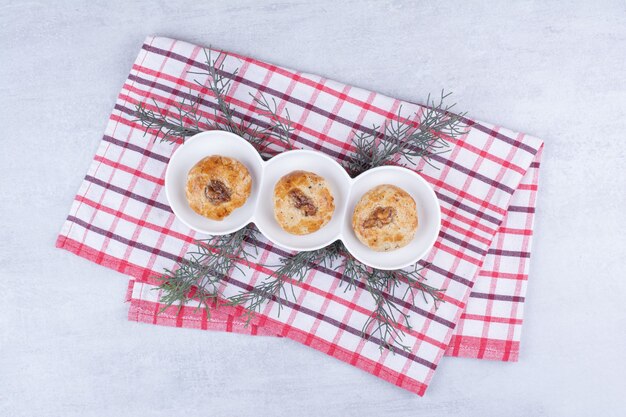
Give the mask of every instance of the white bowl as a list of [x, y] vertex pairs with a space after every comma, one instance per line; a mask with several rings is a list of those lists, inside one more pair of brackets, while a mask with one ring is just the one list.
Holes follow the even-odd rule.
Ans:
[[[264, 170], [264, 163], [261, 157], [254, 147], [244, 139], [232, 133], [224, 131], [206, 131], [187, 139], [173, 154], [167, 166], [165, 177], [165, 189], [167, 198], [174, 213], [185, 225], [199, 232], [214, 235], [221, 235], [228, 234], [240, 229], [250, 223], [254, 217]], [[220, 221], [212, 220], [198, 214], [191, 209], [186, 198], [185, 191], [188, 173], [193, 166], [202, 159], [211, 155], [220, 155], [234, 158], [245, 165], [249, 171], [253, 180], [250, 197], [243, 206], [233, 211], [231, 215]]]
[[[397, 166], [383, 166], [369, 170], [354, 178], [346, 212], [346, 218], [343, 223], [341, 239], [346, 247], [354, 257], [363, 263], [378, 269], [390, 270], [403, 268], [416, 262], [428, 252], [435, 242], [441, 226], [441, 214], [438, 200], [432, 188], [420, 175], [409, 169]], [[392, 184], [405, 190], [415, 200], [419, 224], [413, 240], [407, 246], [388, 252], [378, 252], [371, 249], [359, 241], [353, 230], [351, 221], [354, 208], [363, 195], [374, 187], [383, 184]]]
[[[284, 248], [301, 251], [309, 251], [324, 247], [339, 239], [344, 221], [344, 215], [352, 180], [344, 169], [334, 160], [321, 152], [306, 150], [293, 150], [278, 155], [266, 162], [263, 184], [261, 186], [261, 194], [264, 198], [260, 199], [254, 221], [259, 230], [271, 241]], [[275, 219], [273, 212], [273, 193], [275, 185], [281, 177], [295, 170], [304, 170], [316, 173], [325, 179], [329, 185], [334, 198], [335, 212], [330, 222], [316, 232], [306, 235], [293, 235], [283, 230]]]
[[[306, 150], [295, 150], [282, 153], [265, 163], [258, 153], [245, 139], [226, 131], [207, 131], [189, 138], [172, 156], [166, 170], [165, 183], [166, 196], [175, 215], [185, 224], [196, 231], [212, 235], [221, 235], [231, 233], [252, 222], [274, 244], [288, 250], [307, 251], [319, 249], [340, 239], [353, 256], [361, 262], [374, 268], [390, 270], [403, 268], [416, 262], [423, 257], [434, 244], [441, 226], [441, 214], [438, 199], [430, 186], [418, 173], [402, 167], [390, 166], [374, 168], [352, 179], [336, 161], [321, 152]], [[417, 206], [419, 225], [414, 238], [407, 246], [390, 252], [375, 252], [359, 241], [351, 227], [352, 214], [355, 206], [364, 193], [380, 184], [392, 184], [402, 188], [414, 198]], [[221, 155], [234, 158], [246, 165], [253, 179], [251, 195], [243, 206], [237, 209], [222, 221], [211, 220], [197, 214], [188, 205], [185, 194], [186, 181], [188, 172], [200, 159], [211, 155]], [[298, 236], [287, 233], [277, 223], [273, 214], [273, 190], [276, 183], [281, 177], [295, 170], [304, 170], [313, 172], [325, 178], [329, 184], [335, 201], [335, 212], [330, 222], [318, 231], [308, 235]]]

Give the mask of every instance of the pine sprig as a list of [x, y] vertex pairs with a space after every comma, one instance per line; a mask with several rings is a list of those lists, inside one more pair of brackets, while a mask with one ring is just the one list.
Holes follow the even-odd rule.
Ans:
[[243, 272], [242, 266], [251, 261], [253, 257], [257, 255], [257, 247], [249, 243], [256, 239], [256, 229], [251, 226], [247, 226], [231, 234], [213, 237], [209, 239], [196, 241], [196, 245], [193, 251], [187, 253], [187, 257], [177, 263], [176, 267], [171, 270], [167, 269], [157, 279], [160, 283], [157, 289], [162, 291], [160, 297], [160, 302], [164, 304], [162, 311], [175, 304], [181, 308], [187, 303], [193, 300], [198, 302], [196, 309], [204, 307], [210, 312], [210, 307], [216, 307], [220, 294], [220, 286], [225, 278], [235, 269]]
[[[390, 271], [373, 269], [367, 271], [364, 277], [365, 287], [372, 297], [375, 303], [375, 308], [365, 323], [362, 330], [363, 337], [367, 339], [377, 339], [381, 350], [385, 348], [393, 352], [398, 348], [409, 351], [411, 346], [404, 343], [405, 333], [403, 327], [411, 331], [410, 313], [402, 308], [398, 300], [414, 305], [415, 296], [420, 293], [426, 303], [432, 300], [436, 308], [443, 300], [440, 289], [435, 288], [424, 283], [425, 278], [420, 272], [425, 268], [415, 265], [412, 270], [394, 270]], [[397, 291], [405, 287], [404, 292], [398, 297]]]
[[[296, 300], [294, 288], [292, 282], [303, 282], [310, 270], [318, 266], [330, 266], [334, 260], [339, 258], [340, 242], [336, 242], [328, 246], [314, 251], [300, 252], [294, 255], [280, 258], [280, 265], [273, 266], [277, 268], [259, 284], [249, 290], [227, 298], [227, 305], [245, 307], [244, 317], [246, 318], [246, 324], [250, 322], [256, 313], [260, 313], [264, 305], [270, 301], [276, 301], [278, 306], [278, 316], [282, 310], [284, 301], [288, 300], [290, 295]], [[286, 290], [288, 285], [290, 293]]]
[[273, 97], [270, 103], [262, 93], [257, 97], [250, 93], [257, 110], [259, 114], [268, 118], [270, 122], [266, 128], [257, 132], [250, 140], [255, 142], [258, 149], [263, 152], [269, 144], [271, 139], [275, 140], [287, 149], [292, 149], [293, 145], [291, 137], [295, 130], [288, 109], [285, 109], [286, 116], [282, 117], [278, 111], [278, 106], [276, 101]]
[[157, 111], [150, 110], [145, 103], [141, 103], [137, 104], [135, 113], [144, 128], [144, 136], [153, 131], [155, 140], [158, 138], [162, 142], [176, 143], [187, 136], [192, 136], [203, 131], [200, 127], [201, 119], [198, 113], [198, 108], [200, 100], [199, 96], [190, 99], [183, 97], [181, 102], [173, 105], [174, 109], [172, 117], [161, 109], [157, 102], [153, 98], [152, 102]]
[[350, 255], [342, 242], [341, 244], [340, 253], [344, 256], [343, 265], [342, 263], [343, 269], [342, 273], [343, 279], [339, 284], [340, 287], [344, 286], [344, 293], [351, 290], [355, 290], [368, 274], [368, 270], [367, 266], [363, 264]]
[[348, 160], [347, 165], [348, 171], [355, 176], [372, 168], [398, 162], [414, 166], [420, 158], [435, 168], [431, 161], [433, 156], [448, 151], [450, 144], [446, 141], [447, 137], [454, 138], [463, 134], [466, 128], [462, 121], [464, 114], [455, 114], [451, 112], [455, 104], [449, 105], [444, 102], [451, 94], [442, 92], [438, 102], [428, 96], [427, 105], [423, 109], [416, 126], [409, 121], [414, 115], [408, 118], [402, 115], [402, 106], [400, 106], [396, 117], [385, 122], [380, 134], [381, 127], [374, 125], [369, 132], [354, 132], [353, 143], [355, 150]]
[[189, 71], [189, 73], [207, 77], [207, 80], [203, 82], [196, 79], [193, 81], [202, 89], [208, 89], [215, 99], [217, 105], [216, 116], [216, 120], [212, 122], [215, 129], [225, 130], [241, 136], [247, 135], [250, 127], [241, 120], [237, 121], [234, 108], [230, 104], [228, 100], [228, 93], [231, 87], [232, 79], [237, 76], [239, 69], [237, 68], [232, 71], [229, 77], [224, 69], [225, 56], [223, 52], [218, 53], [217, 57], [213, 58], [211, 49], [204, 48], [203, 51], [205, 58], [206, 71]]
[[145, 130], [144, 134], [152, 133], [163, 142], [178, 143], [186, 138], [207, 130], [224, 130], [238, 135], [249, 141], [262, 154], [266, 153], [268, 141], [272, 139], [287, 149], [292, 149], [292, 136], [294, 129], [288, 110], [285, 111], [285, 116], [279, 115], [277, 103], [273, 97], [270, 103], [263, 93], [259, 93], [259, 97], [253, 96], [253, 102], [259, 114], [269, 119], [265, 126], [246, 121], [238, 117], [235, 108], [230, 104], [229, 93], [232, 82], [238, 74], [238, 68], [229, 73], [224, 69], [225, 54], [221, 51], [214, 59], [211, 49], [203, 49], [206, 71], [189, 71], [189, 73], [204, 76], [203, 80], [193, 79], [202, 91], [207, 91], [215, 99], [214, 115], [213, 119], [201, 115], [200, 106], [203, 102], [202, 93], [194, 96], [191, 91], [185, 96], [168, 111], [160, 107], [154, 98], [152, 104], [156, 110], [149, 109], [145, 103], [138, 103], [135, 110], [135, 114]]

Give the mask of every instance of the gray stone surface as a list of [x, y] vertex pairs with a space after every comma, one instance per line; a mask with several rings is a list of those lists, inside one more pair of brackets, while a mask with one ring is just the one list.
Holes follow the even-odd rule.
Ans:
[[[197, 2], [171, 1], [0, 2], [0, 128], [0, 416], [169, 416], [173, 415], [264, 416], [324, 415], [549, 416], [626, 416], [626, 307], [626, 113], [626, 4], [622, 1], [477, 1], [463, 2], [339, 1]], [[429, 91], [452, 90], [461, 107], [471, 116], [531, 133], [547, 141], [541, 179], [535, 244], [520, 363], [513, 364], [444, 358], [425, 398], [419, 398], [363, 372], [289, 340], [157, 327], [127, 322], [124, 302], [127, 278], [52, 247], [97, 145], [116, 97], [143, 40], [147, 34], [158, 34], [228, 49], [406, 99], [423, 101]]]

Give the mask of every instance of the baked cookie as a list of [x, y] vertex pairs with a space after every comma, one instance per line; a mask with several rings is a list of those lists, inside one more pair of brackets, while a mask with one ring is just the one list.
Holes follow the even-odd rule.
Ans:
[[273, 206], [275, 219], [284, 230], [291, 234], [302, 235], [313, 233], [327, 224], [331, 219], [335, 209], [334, 199], [329, 186], [324, 178], [312, 172], [300, 171], [293, 171], [280, 179], [274, 187]]
[[397, 249], [407, 245], [413, 238], [418, 226], [418, 218], [415, 201], [406, 191], [393, 185], [385, 184], [374, 187], [362, 196], [354, 210], [352, 220], [352, 225], [358, 239], [364, 244], [373, 250], [382, 252]]
[[215, 155], [204, 158], [192, 167], [188, 174], [186, 188], [186, 197], [191, 208], [197, 213], [210, 219], [221, 221], [246, 202], [250, 194], [252, 185], [252, 178], [247, 168], [240, 162], [232, 158]]

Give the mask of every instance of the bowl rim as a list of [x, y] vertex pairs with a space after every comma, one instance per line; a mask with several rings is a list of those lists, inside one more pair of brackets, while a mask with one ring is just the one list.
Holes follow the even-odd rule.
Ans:
[[[216, 232], [197, 227], [190, 222], [186, 217], [175, 208], [177, 204], [172, 204], [173, 198], [170, 194], [170, 188], [167, 183], [171, 180], [171, 173], [170, 168], [174, 166], [173, 161], [184, 152], [184, 148], [200, 140], [213, 136], [229, 137], [235, 140], [253, 152], [250, 152], [259, 163], [261, 170], [261, 178], [265, 170], [265, 162], [257, 150], [246, 140], [240, 136], [228, 131], [220, 130], [211, 130], [196, 134], [186, 139], [172, 154], [167, 165], [164, 181], [165, 194], [169, 205], [176, 218], [188, 227], [197, 232], [213, 236], [221, 236], [236, 232], [252, 222], [257, 211], [258, 197], [254, 202], [254, 207], [250, 215], [243, 221], [223, 231]], [[198, 160], [210, 155], [203, 155]]]
[[[332, 165], [340, 177], [338, 180], [344, 182], [348, 189], [348, 195], [345, 196], [346, 204], [349, 199], [349, 193], [352, 186], [353, 180], [342, 166], [336, 160], [324, 153], [319, 151], [304, 149], [295, 149], [283, 152], [265, 161], [265, 170], [270, 169], [270, 165], [280, 164], [281, 160], [289, 158], [295, 154], [302, 155], [310, 155], [316, 158], [320, 158], [325, 160]], [[256, 220], [262, 216], [256, 216], [259, 213], [258, 206], [263, 203], [259, 202], [257, 206], [257, 210], [252, 221], [262, 234], [274, 244], [286, 250], [303, 252], [317, 250], [327, 246], [338, 240], [341, 240], [342, 235], [341, 230], [342, 223], [346, 214], [345, 210], [341, 213], [335, 213], [333, 216], [339, 215], [340, 224], [338, 227], [337, 232], [318, 244], [308, 246], [307, 248], [303, 248], [290, 245], [283, 242], [279, 242], [271, 238], [266, 232], [268, 231], [263, 224], [265, 222], [260, 223]], [[264, 174], [264, 181], [269, 181], [268, 176]], [[306, 167], [301, 170], [307, 171]], [[305, 238], [307, 235], [303, 235]]]
[[[398, 270], [414, 264], [424, 257], [433, 247], [438, 237], [441, 230], [441, 209], [439, 200], [432, 186], [420, 175], [415, 171], [405, 167], [396, 165], [386, 165], [369, 169], [352, 179], [355, 184], [363, 175], [372, 175], [376, 172], [385, 171], [398, 171], [411, 176], [423, 185], [424, 185], [430, 198], [435, 205], [436, 210], [434, 211], [435, 217], [435, 231], [430, 238], [427, 244], [421, 253], [417, 253], [407, 261], [393, 265], [393, 267], [389, 267], [376, 262], [376, 258], [372, 261], [364, 259], [353, 252], [346, 246], [351, 255], [361, 262], [373, 268], [381, 270]], [[342, 231], [341, 240], [345, 244]], [[389, 252], [379, 252], [381, 253], [390, 254], [394, 251]]]

